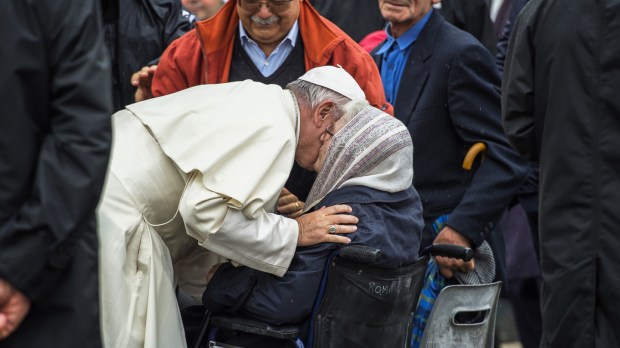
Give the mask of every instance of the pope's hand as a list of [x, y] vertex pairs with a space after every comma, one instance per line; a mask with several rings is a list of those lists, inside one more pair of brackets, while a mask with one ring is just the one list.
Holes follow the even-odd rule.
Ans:
[[295, 219], [299, 224], [298, 246], [308, 246], [326, 242], [339, 243], [348, 243], [352, 240], [346, 237], [338, 235], [351, 233], [357, 230], [356, 225], [359, 219], [352, 215], [348, 215], [353, 211], [351, 207], [347, 205], [335, 205], [328, 207], [324, 207], [311, 213], [305, 214]]

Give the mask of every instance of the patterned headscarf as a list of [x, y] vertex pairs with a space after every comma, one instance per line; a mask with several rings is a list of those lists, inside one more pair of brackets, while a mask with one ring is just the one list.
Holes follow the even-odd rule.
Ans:
[[329, 146], [325, 161], [311, 190], [306, 203], [306, 212], [319, 202], [330, 192], [341, 187], [357, 185], [368, 187], [388, 192], [397, 192], [407, 189], [412, 185], [413, 175], [413, 146], [410, 134], [405, 126], [397, 119], [371, 106], [367, 106], [356, 115], [341, 129], [334, 135]]

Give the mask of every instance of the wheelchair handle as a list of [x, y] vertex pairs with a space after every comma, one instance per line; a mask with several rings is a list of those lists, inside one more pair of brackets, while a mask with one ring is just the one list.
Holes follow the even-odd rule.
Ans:
[[449, 257], [462, 260], [466, 262], [473, 260], [473, 249], [457, 245], [447, 244], [434, 244], [427, 247], [422, 251], [422, 255], [426, 255], [429, 254], [433, 256], [442, 256]]
[[338, 257], [357, 263], [366, 264], [370, 264], [377, 263], [383, 252], [381, 250], [363, 245], [348, 245], [341, 248]]

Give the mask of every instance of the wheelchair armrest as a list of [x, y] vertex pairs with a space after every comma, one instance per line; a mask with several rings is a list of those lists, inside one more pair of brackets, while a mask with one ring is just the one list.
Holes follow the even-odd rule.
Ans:
[[338, 255], [339, 257], [352, 262], [363, 264], [373, 264], [378, 262], [383, 252], [378, 249], [362, 245], [346, 245], [341, 248]]
[[291, 325], [278, 326], [250, 318], [246, 316], [226, 313], [213, 314], [210, 321], [214, 326], [263, 336], [267, 336], [282, 339], [294, 339], [300, 336], [301, 329], [299, 326]]

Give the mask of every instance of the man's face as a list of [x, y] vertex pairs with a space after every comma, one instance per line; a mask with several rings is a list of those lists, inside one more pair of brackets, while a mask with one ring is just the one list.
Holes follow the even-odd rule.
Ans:
[[[332, 116], [321, 111], [326, 108], [325, 104], [321, 104], [317, 108], [313, 110], [308, 107], [300, 106], [300, 131], [295, 156], [295, 161], [303, 168], [307, 170], [314, 170], [318, 172], [316, 165], [318, 161], [321, 161], [321, 166], [327, 151], [331, 138], [327, 133], [326, 130], [333, 121]], [[323, 158], [320, 160], [321, 150], [323, 153]], [[327, 105], [333, 105], [330, 101]]]
[[320, 143], [310, 144], [304, 143], [300, 141], [298, 144], [295, 155], [295, 161], [298, 165], [307, 170], [312, 171], [316, 171], [315, 167], [315, 163], [317, 162], [321, 145]]
[[[315, 166], [319, 159], [319, 155], [323, 145], [319, 139], [321, 134], [319, 130], [314, 128], [310, 131], [302, 126], [301, 129], [295, 155], [295, 160], [299, 166], [307, 170], [313, 170], [318, 171]], [[326, 146], [324, 150], [326, 152], [328, 146]]]
[[379, 5], [382, 15], [392, 26], [396, 25], [408, 28], [414, 25], [428, 13], [432, 7], [432, 0], [379, 0]]
[[[288, 33], [299, 16], [301, 0], [294, 0], [290, 2], [290, 7], [282, 12], [273, 11], [265, 5], [261, 5], [258, 10], [251, 12], [245, 9], [243, 5], [244, 0], [238, 0], [237, 6], [238, 14], [243, 25], [249, 36], [259, 44], [267, 45], [279, 43]], [[266, 3], [267, 0], [260, 0]]]
[[[331, 144], [332, 136], [331, 134], [335, 134], [331, 131], [328, 133], [324, 133], [322, 137], [327, 140], [321, 140], [321, 145], [319, 149], [317, 160], [315, 162], [313, 166], [314, 171], [318, 173], [323, 167], [329, 148], [330, 144]], [[334, 127], [330, 127], [328, 128], [332, 128]]]

